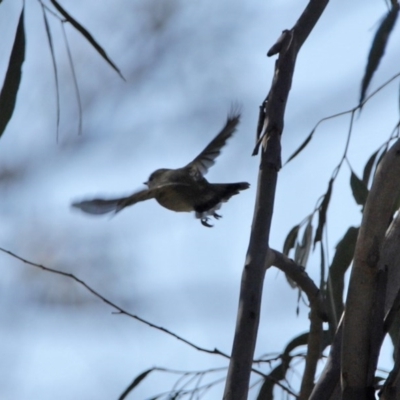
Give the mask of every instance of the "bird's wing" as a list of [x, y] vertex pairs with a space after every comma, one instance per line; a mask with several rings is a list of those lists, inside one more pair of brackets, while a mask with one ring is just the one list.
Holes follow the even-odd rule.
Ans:
[[221, 152], [222, 147], [226, 144], [227, 140], [231, 137], [240, 121], [241, 112], [240, 111], [240, 107], [234, 105], [228, 115], [226, 123], [222, 130], [218, 134], [206, 147], [195, 159], [186, 166], [192, 169], [195, 173], [203, 175], [207, 173], [209, 168], [215, 163], [215, 159], [218, 157]]
[[87, 200], [73, 203], [72, 206], [81, 210], [87, 213], [95, 215], [99, 215], [108, 213], [113, 212], [118, 212], [124, 208], [133, 204], [153, 198], [158, 190], [150, 189], [152, 190], [147, 189], [134, 193], [130, 196], [119, 198], [107, 200], [99, 199]]
[[166, 187], [173, 186], [189, 186], [185, 183], [166, 183], [150, 189], [145, 189], [134, 193], [130, 196], [107, 200], [103, 199], [95, 199], [72, 203], [72, 207], [77, 208], [89, 214], [98, 215], [106, 214], [112, 212], [116, 213], [120, 211], [124, 208], [135, 204], [139, 202], [148, 200], [155, 197], [163, 191]]

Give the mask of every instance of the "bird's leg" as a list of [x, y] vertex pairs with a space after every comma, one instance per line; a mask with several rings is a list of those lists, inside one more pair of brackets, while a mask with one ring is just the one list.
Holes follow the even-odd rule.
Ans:
[[218, 220], [218, 219], [222, 218], [222, 215], [219, 214], [215, 212], [214, 211], [213, 216], [214, 218]]
[[209, 227], [210, 228], [214, 226], [210, 224], [209, 225], [208, 220], [210, 218], [205, 217], [201, 218], [201, 224], [206, 227]]

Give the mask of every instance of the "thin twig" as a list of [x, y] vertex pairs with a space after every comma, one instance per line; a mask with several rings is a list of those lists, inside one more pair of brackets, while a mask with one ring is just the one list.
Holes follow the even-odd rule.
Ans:
[[[44, 271], [63, 276], [73, 280], [81, 285], [96, 297], [117, 311], [116, 314], [126, 315], [150, 327], [167, 334], [197, 350], [205, 353], [218, 355], [228, 359], [230, 359], [229, 355], [215, 348], [212, 350], [205, 348], [199, 346], [171, 331], [165, 328], [150, 322], [138, 316], [127, 311], [105, 297], [92, 288], [91, 286], [71, 273], [54, 269], [28, 260], [4, 248], [0, 247], [0, 251], [9, 255], [28, 265], [38, 268]], [[289, 394], [296, 396], [294, 393], [278, 381], [273, 382]], [[265, 379], [270, 379], [267, 375], [252, 367], [251, 371], [264, 378]], [[177, 370], [176, 373], [180, 373]]]
[[0, 251], [9, 255], [19, 260], [24, 263], [43, 270], [49, 272], [69, 278], [80, 284], [96, 297], [114, 309], [120, 314], [128, 316], [152, 328], [156, 329], [169, 335], [199, 351], [211, 354], [217, 354], [229, 359], [230, 357], [217, 349], [212, 350], [200, 347], [167, 329], [150, 322], [140, 317], [125, 310], [113, 302], [109, 300], [95, 290], [85, 282], [74, 275], [74, 274], [50, 268], [38, 263], [32, 262], [10, 251], [0, 247]]

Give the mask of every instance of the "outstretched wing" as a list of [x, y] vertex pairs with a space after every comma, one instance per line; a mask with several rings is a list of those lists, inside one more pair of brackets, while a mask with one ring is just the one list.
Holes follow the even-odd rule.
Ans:
[[107, 200], [105, 199], [99, 199], [87, 200], [72, 203], [72, 207], [77, 208], [88, 214], [97, 215], [106, 214], [112, 212], [116, 213], [120, 211], [124, 208], [135, 204], [144, 201], [154, 198], [162, 193], [168, 187], [187, 186], [189, 184], [172, 182], [173, 183], [166, 183], [150, 189], [145, 189], [134, 193], [130, 196]]
[[222, 147], [226, 144], [227, 140], [231, 137], [240, 121], [241, 112], [240, 111], [240, 107], [234, 105], [228, 115], [226, 123], [222, 130], [218, 134], [198, 156], [191, 162], [186, 166], [192, 169], [197, 174], [205, 175], [210, 167], [215, 164], [215, 160], [221, 152]]
[[124, 208], [139, 202], [154, 198], [157, 191], [157, 189], [146, 189], [125, 197], [107, 200], [103, 199], [99, 199], [87, 200], [79, 202], [74, 202], [71, 207], [77, 208], [87, 213], [95, 215], [99, 215], [108, 213], [113, 212], [118, 212]]

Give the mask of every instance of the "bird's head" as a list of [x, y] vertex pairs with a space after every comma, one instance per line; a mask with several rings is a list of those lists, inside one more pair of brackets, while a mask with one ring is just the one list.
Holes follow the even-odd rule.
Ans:
[[162, 184], [164, 184], [167, 179], [167, 173], [170, 169], [158, 169], [151, 174], [147, 182], [143, 183], [148, 186], [150, 189], [154, 187], [159, 186]]

